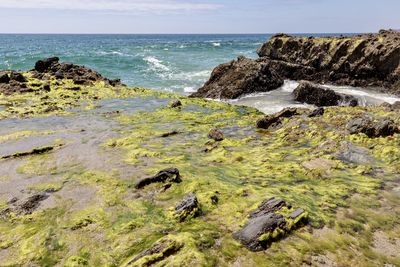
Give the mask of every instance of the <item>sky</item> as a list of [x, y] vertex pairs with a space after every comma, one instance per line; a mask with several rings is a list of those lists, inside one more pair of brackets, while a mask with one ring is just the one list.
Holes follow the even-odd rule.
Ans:
[[375, 32], [381, 29], [400, 29], [400, 0], [214, 0], [66, 0], [0, 0], [0, 33], [275, 33], [279, 32], [294, 33], [346, 33]]

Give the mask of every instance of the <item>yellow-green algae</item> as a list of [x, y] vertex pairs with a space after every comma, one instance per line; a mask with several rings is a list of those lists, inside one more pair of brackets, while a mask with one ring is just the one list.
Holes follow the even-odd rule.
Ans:
[[[78, 166], [75, 162], [64, 162], [62, 170], [43, 167], [53, 165], [54, 155], [35, 155], [21, 162], [18, 170], [23, 174], [60, 175], [64, 178], [53, 183], [41, 183], [29, 186], [36, 191], [57, 189], [61, 191], [72, 184], [95, 189], [95, 202], [76, 208], [74, 202], [58, 199], [55, 207], [38, 210], [31, 215], [19, 216], [12, 214], [0, 220], [0, 249], [1, 265], [8, 266], [123, 266], [142, 252], [161, 242], [168, 242], [180, 248], [172, 255], [165, 257], [155, 254], [142, 258], [133, 265], [144, 266], [151, 261], [156, 266], [283, 266], [297, 266], [310, 263], [314, 255], [327, 255], [340, 266], [381, 266], [385, 264], [400, 265], [400, 258], [384, 256], [373, 250], [373, 234], [380, 230], [393, 238], [399, 238], [400, 196], [389, 189], [382, 190], [386, 183], [393, 182], [398, 186], [400, 169], [400, 142], [398, 136], [370, 139], [362, 134], [349, 136], [345, 131], [346, 122], [353, 116], [368, 112], [380, 117], [389, 116], [399, 123], [400, 115], [380, 108], [328, 108], [324, 116], [315, 118], [294, 118], [286, 120], [282, 128], [274, 131], [256, 130], [253, 125], [261, 115], [257, 110], [203, 100], [179, 97], [184, 105], [180, 108], [165, 107], [150, 111], [133, 114], [117, 114], [113, 119], [125, 128], [117, 130], [118, 136], [104, 141], [99, 147], [120, 151], [124, 157], [119, 161], [138, 167], [138, 174], [122, 180], [120, 171], [103, 172]], [[65, 90], [72, 82], [51, 80], [51, 92], [36, 91], [23, 95], [1, 96], [1, 103], [9, 107], [0, 112], [0, 118], [74, 115], [86, 109], [95, 109], [97, 101], [102, 99], [139, 97], [174, 98], [178, 96], [137, 88], [114, 88], [98, 83], [93, 86], [82, 86], [80, 91]], [[305, 209], [309, 216], [310, 226], [297, 230], [289, 237], [273, 244], [267, 251], [255, 253], [249, 251], [232, 238], [232, 233], [239, 230], [247, 221], [247, 215], [264, 200], [273, 196], [280, 197], [298, 207]], [[153, 175], [161, 169], [174, 166], [180, 170], [183, 182], [165, 190], [160, 190], [161, 185], [152, 185], [140, 191], [134, 189], [135, 181], [148, 175]], [[205, 215], [180, 223], [169, 214], [178, 202], [189, 192], [195, 192]], [[335, 156], [344, 140], [367, 149], [375, 159], [372, 165], [359, 165], [342, 162]], [[318, 158], [326, 158], [336, 163], [327, 174], [304, 168], [302, 164]], [[221, 142], [208, 141], [207, 132], [217, 126], [223, 130], [227, 139]], [[161, 134], [178, 129], [179, 134], [162, 139]], [[30, 78], [31, 83], [41, 82]]]

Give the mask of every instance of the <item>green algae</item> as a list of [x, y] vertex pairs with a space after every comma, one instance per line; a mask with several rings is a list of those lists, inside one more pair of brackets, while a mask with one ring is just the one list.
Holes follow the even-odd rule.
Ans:
[[[78, 187], [94, 189], [93, 202], [74, 206], [81, 196], [75, 201], [63, 201], [61, 197], [55, 208], [39, 210], [30, 215], [16, 216], [0, 220], [0, 248], [7, 251], [6, 265], [117, 266], [126, 265], [145, 250], [166, 242], [175, 251], [170, 255], [156, 253], [143, 257], [132, 266], [152, 263], [157, 266], [229, 266], [240, 263], [244, 266], [299, 266], [317, 254], [333, 254], [334, 261], [342, 266], [360, 266], [398, 264], [399, 259], [380, 256], [371, 250], [374, 232], [380, 229], [394, 238], [400, 238], [395, 230], [399, 216], [400, 198], [394, 194], [380, 191], [386, 182], [395, 181], [399, 174], [399, 137], [369, 139], [363, 134], [349, 136], [344, 129], [349, 118], [368, 112], [380, 117], [389, 116], [399, 123], [400, 115], [377, 108], [327, 108], [323, 117], [286, 119], [281, 129], [276, 131], [255, 131], [254, 124], [260, 113], [253, 109], [199, 99], [190, 99], [138, 88], [112, 88], [100, 83], [74, 91], [63, 88], [74, 86], [71, 81], [51, 81], [51, 92], [44, 92], [40, 90], [20, 96], [2, 96], [0, 100], [14, 104], [1, 113], [2, 118], [65, 115], [71, 116], [84, 110], [95, 110], [99, 100], [113, 98], [179, 98], [183, 106], [178, 109], [164, 107], [149, 111], [131, 114], [118, 114], [111, 119], [126, 128], [115, 129], [117, 135], [103, 142], [101, 147], [121, 152], [120, 162], [136, 167], [138, 172], [122, 179], [121, 171], [104, 172], [77, 166], [76, 162], [55, 163], [54, 154], [37, 155], [24, 159], [19, 166], [20, 173], [32, 175], [50, 175], [59, 178], [53, 182], [32, 184], [30, 188], [35, 191], [58, 191], [61, 196], [67, 185], [76, 183]], [[280, 197], [296, 206], [306, 210], [310, 226], [296, 231], [289, 237], [273, 244], [265, 253], [250, 253], [230, 235], [246, 223], [246, 216], [264, 200], [273, 196]], [[182, 184], [174, 184], [167, 190], [159, 191], [159, 184], [140, 190], [133, 189], [135, 182], [168, 167], [177, 167], [182, 175]], [[171, 211], [177, 202], [190, 192], [195, 192], [204, 214], [181, 223], [173, 218]], [[371, 164], [352, 164], [341, 161], [336, 155], [343, 140], [366, 148], [376, 160]], [[302, 164], [322, 157], [335, 163], [328, 173], [307, 170]], [[224, 142], [211, 143], [206, 134], [214, 127], [220, 127], [226, 136]], [[27, 132], [5, 135], [4, 142], [36, 135]], [[270, 236], [263, 236], [262, 240], [278, 239], [283, 233], [278, 231]], [[178, 129], [180, 134], [163, 138], [161, 134]], [[321, 146], [329, 140], [334, 143], [330, 146]], [[384, 175], [374, 175], [375, 170], [381, 170]], [[298, 222], [288, 222], [288, 227], [293, 227]], [[314, 231], [328, 232], [318, 236]], [[284, 215], [291, 213], [289, 209], [284, 211]], [[354, 251], [360, 255], [355, 260]], [[32, 79], [31, 84], [40, 83]], [[53, 106], [58, 108], [44, 111]]]

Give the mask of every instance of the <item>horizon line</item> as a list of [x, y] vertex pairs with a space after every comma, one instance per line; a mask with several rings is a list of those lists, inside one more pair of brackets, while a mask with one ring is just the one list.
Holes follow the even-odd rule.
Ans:
[[359, 34], [378, 33], [376, 32], [281, 32], [259, 33], [256, 32], [252, 33], [73, 33], [75, 32], [67, 33], [59, 33], [45, 32], [41, 33], [17, 32], [0, 32], [0, 35], [19, 35], [17, 34], [26, 35], [82, 35], [263, 35], [286, 34]]

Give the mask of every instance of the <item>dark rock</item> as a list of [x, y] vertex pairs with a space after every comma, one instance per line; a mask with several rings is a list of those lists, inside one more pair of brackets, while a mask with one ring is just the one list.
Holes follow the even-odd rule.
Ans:
[[42, 88], [43, 90], [47, 92], [51, 91], [51, 88], [49, 84], [44, 84]]
[[35, 68], [32, 72], [34, 77], [39, 79], [43, 79], [49, 75], [54, 77], [57, 79], [72, 79], [76, 85], [90, 85], [94, 82], [99, 81], [103, 81], [112, 86], [118, 86], [122, 85], [120, 80], [110, 80], [105, 78], [100, 74], [90, 69], [83, 66], [76, 65], [69, 63], [60, 63], [58, 57], [55, 57], [37, 61], [35, 65]]
[[220, 65], [214, 69], [209, 80], [206, 84], [195, 93], [190, 96], [193, 97], [214, 98], [221, 99], [234, 99], [246, 94], [257, 92], [265, 92], [273, 90], [283, 85], [283, 79], [274, 71], [270, 69], [266, 63], [262, 61], [253, 60], [243, 57], [239, 57], [238, 60], [232, 61], [228, 63]]
[[339, 94], [332, 90], [328, 89], [322, 87], [306, 81], [301, 81], [298, 87], [294, 91], [293, 93], [295, 101], [315, 105], [320, 107], [325, 106], [336, 106], [342, 104], [347, 104], [351, 106], [358, 106], [358, 100], [352, 96]]
[[10, 78], [8, 74], [9, 73], [0, 73], [0, 83], [3, 83], [8, 84], [10, 80]]
[[[250, 220], [242, 229], [234, 234], [234, 238], [238, 240], [250, 250], [253, 251], [259, 251], [268, 248], [272, 242], [276, 241], [288, 234], [293, 230], [303, 225], [307, 219], [307, 213], [302, 209], [298, 209], [291, 211], [291, 205], [285, 202], [284, 200], [276, 198], [271, 198], [271, 199], [264, 201], [257, 210], [250, 214]], [[289, 214], [285, 216], [283, 210], [284, 206], [289, 212]]]
[[283, 120], [286, 118], [290, 118], [294, 116], [299, 115], [305, 112], [305, 110], [296, 108], [287, 108], [283, 110], [282, 111], [272, 115], [268, 115], [258, 120], [256, 124], [257, 128], [266, 129], [272, 128], [276, 128], [282, 125]]
[[196, 195], [194, 193], [190, 193], [187, 195], [176, 205], [175, 210], [175, 217], [181, 222], [187, 219], [188, 218], [193, 218], [199, 216], [201, 213], [201, 209], [198, 202]]
[[254, 211], [248, 216], [251, 218], [260, 217], [260, 216], [280, 210], [282, 207], [286, 207], [291, 208], [291, 206], [289, 205], [283, 200], [282, 199], [273, 197], [273, 198], [263, 201], [261, 205]]
[[310, 118], [323, 116], [325, 112], [324, 108], [320, 107], [321, 108], [317, 108], [315, 109], [306, 116]]
[[216, 128], [212, 128], [208, 134], [208, 138], [213, 139], [215, 141], [222, 141], [224, 140], [224, 136], [223, 132]]
[[171, 136], [177, 135], [181, 132], [175, 130], [174, 131], [168, 132], [161, 135], [162, 138], [170, 137]]
[[170, 105], [171, 108], [175, 108], [183, 106], [182, 105], [181, 101], [178, 99], [176, 100], [174, 100]]
[[361, 133], [366, 134], [369, 138], [382, 137], [386, 137], [391, 136], [400, 131], [398, 127], [392, 119], [388, 118], [382, 118], [375, 122], [373, 119], [367, 116], [363, 116], [361, 117], [357, 117], [349, 121], [347, 125], [347, 129], [350, 134], [357, 134]]
[[12, 71], [10, 74], [10, 80], [12, 80], [18, 82], [23, 83], [27, 82], [26, 78], [22, 74], [18, 72]]
[[144, 187], [153, 183], [162, 183], [169, 182], [180, 183], [181, 181], [179, 170], [175, 168], [170, 168], [162, 170], [154, 176], [142, 179], [135, 185], [135, 188], [138, 189], [144, 188]]
[[41, 73], [46, 72], [51, 69], [51, 68], [59, 63], [59, 58], [57, 57], [53, 57], [46, 59], [37, 61], [35, 65], [35, 70]]

